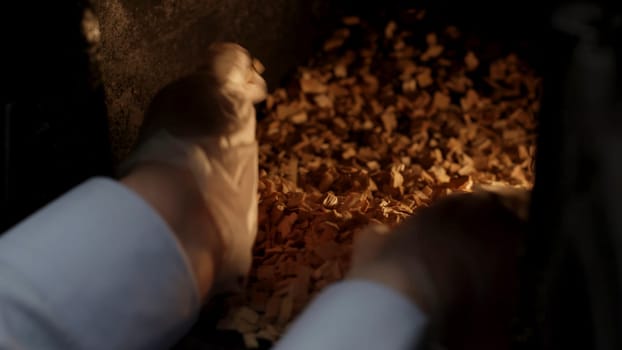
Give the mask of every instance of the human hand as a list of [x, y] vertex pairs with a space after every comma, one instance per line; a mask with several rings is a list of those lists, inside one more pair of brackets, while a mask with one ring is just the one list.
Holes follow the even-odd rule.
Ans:
[[[252, 64], [252, 59], [248, 52], [238, 44], [218, 43], [209, 48], [205, 66], [195, 73], [182, 78], [164, 87], [154, 98], [148, 109], [136, 149], [121, 167], [124, 182], [144, 197], [159, 211], [175, 232], [191, 262], [202, 294], [233, 291], [240, 288], [252, 262], [252, 246], [256, 237], [257, 213], [258, 150], [255, 138], [255, 104], [266, 97], [266, 84]], [[176, 202], [168, 206], [162, 202]]]
[[432, 323], [432, 337], [449, 348], [481, 348], [500, 349], [508, 346], [508, 330], [516, 295], [518, 275], [517, 264], [524, 232], [528, 202], [528, 192], [515, 190], [494, 191], [497, 192], [480, 192], [450, 196], [420, 210], [411, 218], [391, 231], [387, 227], [375, 226], [362, 231], [355, 241], [353, 260], [349, 278], [371, 280], [393, 288], [410, 298], [430, 316]]
[[[255, 142], [255, 110], [253, 105], [265, 99], [267, 95], [266, 84], [248, 51], [239, 45], [231, 43], [215, 43], [208, 50], [205, 64], [196, 72], [171, 83], [158, 92], [151, 102], [141, 129], [139, 142], [143, 143], [163, 129], [177, 137], [188, 138], [222, 137], [226, 136], [240, 142]], [[245, 139], [239, 140], [243, 135]]]

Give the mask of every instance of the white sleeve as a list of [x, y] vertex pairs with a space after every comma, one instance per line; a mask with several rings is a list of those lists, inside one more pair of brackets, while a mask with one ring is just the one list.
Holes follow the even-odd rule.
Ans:
[[405, 350], [415, 349], [423, 336], [427, 323], [426, 315], [414, 304], [396, 291], [382, 285], [362, 280], [350, 280], [334, 284], [322, 292], [290, 327], [283, 338], [278, 342], [273, 350], [338, 350], [360, 349]]
[[132, 191], [111, 179], [97, 178], [84, 183], [45, 207], [0, 237], [0, 348], [5, 349], [160, 349], [168, 348], [185, 332], [194, 320], [200, 306], [196, 284], [188, 261], [170, 229], [151, 207]]

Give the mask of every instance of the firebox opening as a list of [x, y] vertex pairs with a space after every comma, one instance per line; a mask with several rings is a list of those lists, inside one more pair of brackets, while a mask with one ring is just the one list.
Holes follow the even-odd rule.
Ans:
[[254, 251], [254, 264], [245, 295], [236, 297], [231, 310], [219, 323], [219, 328], [243, 333], [246, 346], [252, 349], [264, 341], [275, 342], [290, 322], [322, 288], [343, 278], [348, 268], [353, 236], [363, 227], [372, 223], [394, 226], [435, 199], [453, 193], [471, 191], [479, 185], [497, 185], [528, 189], [533, 186], [536, 116], [540, 106], [541, 78], [519, 54], [499, 46], [492, 50], [490, 44], [473, 41], [473, 35], [450, 23], [429, 19], [425, 8], [408, 8], [383, 21], [357, 16], [345, 16], [308, 62], [298, 67], [282, 85], [275, 88], [259, 111], [258, 138], [260, 146], [259, 231]]

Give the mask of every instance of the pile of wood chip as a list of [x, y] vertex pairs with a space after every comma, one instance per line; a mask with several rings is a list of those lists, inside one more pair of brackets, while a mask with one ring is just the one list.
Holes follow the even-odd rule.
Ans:
[[289, 86], [275, 90], [267, 100], [267, 117], [257, 125], [260, 147], [259, 230], [254, 253], [254, 265], [246, 293], [232, 301], [235, 305], [227, 317], [220, 322], [220, 328], [236, 330], [243, 334], [247, 348], [258, 347], [257, 339], [276, 340], [288, 324], [323, 287], [342, 278], [348, 269], [352, 238], [360, 228], [372, 222], [395, 225], [435, 198], [457, 191], [468, 191], [477, 183], [499, 183], [530, 188], [533, 178], [535, 112], [539, 109], [540, 79], [514, 54], [481, 63], [477, 52], [450, 49], [451, 45], [460, 47], [461, 33], [454, 27], [435, 33], [410, 33], [392, 21], [380, 32], [357, 17], [349, 17], [325, 44], [324, 49], [308, 66], [300, 68], [295, 80]]

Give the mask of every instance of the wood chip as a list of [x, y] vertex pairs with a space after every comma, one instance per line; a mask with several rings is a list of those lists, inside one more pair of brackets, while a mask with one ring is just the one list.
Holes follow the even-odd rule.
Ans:
[[[267, 325], [266, 328], [261, 330], [255, 335], [256, 339], [263, 339], [271, 342], [275, 342], [278, 338], [280, 334], [280, 332], [270, 325]], [[269, 332], [268, 327], [272, 329], [274, 330]]]
[[[425, 181], [426, 183], [431, 184], [435, 182], [434, 178], [428, 173], [426, 171], [422, 171], [421, 174], [421, 179]], [[428, 195], [430, 194], [425, 193]], [[425, 187], [424, 190], [425, 192]]]
[[461, 106], [464, 111], [468, 111], [478, 106], [479, 101], [479, 97], [478, 93], [474, 90], [473, 89], [469, 89], [464, 97], [461, 98], [460, 103], [461, 101]]
[[[380, 29], [356, 17], [348, 17], [325, 43], [324, 50], [297, 71], [290, 81], [270, 94], [261, 113], [266, 116], [257, 122], [257, 138], [259, 145], [259, 197], [257, 241], [254, 249], [253, 264], [246, 293], [229, 300], [235, 306], [217, 325], [245, 334], [247, 346], [254, 346], [257, 339], [276, 341], [290, 322], [321, 289], [341, 278], [348, 267], [354, 233], [368, 224], [396, 225], [437, 198], [454, 192], [471, 191], [475, 185], [497, 183], [526, 188], [532, 187], [535, 150], [535, 115], [538, 111], [541, 80], [517, 55], [501, 56], [479, 61], [482, 53], [474, 49], [462, 56], [465, 38], [455, 26], [436, 32], [425, 32], [425, 43], [414, 39], [420, 34], [405, 31], [413, 25], [397, 19]], [[409, 21], [423, 19], [425, 11], [419, 9], [405, 14]]]
[[330, 209], [336, 208], [339, 203], [339, 200], [337, 196], [332, 192], [328, 192], [325, 197], [322, 204], [327, 208]]
[[397, 29], [397, 23], [394, 21], [389, 21], [385, 28], [385, 37], [388, 39], [392, 39], [394, 36], [395, 32]]
[[522, 168], [519, 166], [514, 166], [514, 167], [511, 173], [511, 177], [517, 180], [522, 184], [528, 184], [529, 181], [527, 179]]
[[347, 71], [347, 66], [343, 64], [337, 64], [334, 68], [334, 72], [335, 76], [339, 78], [343, 78], [347, 76], [348, 72]]
[[431, 76], [431, 71], [430, 69], [426, 69], [421, 73], [416, 76], [417, 82], [420, 87], [424, 88], [428, 87], [432, 85], [434, 81]]
[[527, 160], [530, 158], [530, 154], [528, 151], [526, 146], [521, 144], [521, 145], [518, 146], [518, 155], [521, 160]]
[[302, 91], [306, 93], [317, 94], [321, 94], [327, 92], [328, 89], [326, 85], [315, 79], [308, 77], [306, 78], [304, 77], [300, 79], [300, 86]]
[[302, 107], [297, 103], [294, 103], [290, 104], [279, 104], [277, 107], [276, 112], [277, 118], [282, 120], [294, 114], [301, 112]]
[[383, 113], [381, 117], [381, 119], [383, 123], [385, 131], [390, 132], [392, 132], [397, 126], [397, 120], [394, 111], [391, 109], [389, 109]]
[[402, 90], [406, 93], [410, 93], [416, 91], [417, 87], [417, 83], [416, 80], [412, 79], [405, 81], [402, 84]]
[[314, 100], [317, 106], [321, 108], [332, 108], [333, 106], [333, 100], [326, 95], [319, 95], [314, 97]]
[[403, 190], [404, 177], [401, 173], [402, 167], [400, 166], [393, 166], [391, 169], [391, 187], [397, 189], [399, 189], [401, 193]]
[[434, 192], [432, 188], [428, 186], [425, 186], [422, 191], [422, 192], [425, 196], [430, 197], [433, 193]]
[[259, 319], [259, 315], [253, 310], [247, 307], [241, 307], [234, 312], [234, 317], [237, 319], [245, 321], [252, 324], [256, 324]]
[[440, 110], [442, 110], [448, 108], [450, 104], [451, 100], [449, 96], [440, 92], [436, 91], [433, 98], [433, 103], [434, 107]]
[[469, 51], [466, 55], [464, 60], [466, 67], [467, 71], [472, 71], [476, 69], [479, 65], [479, 61], [475, 54], [471, 51]]
[[436, 179], [439, 183], [448, 183], [451, 179], [447, 174], [446, 169], [438, 166], [433, 166], [430, 170], [434, 175]]
[[356, 156], [356, 150], [353, 148], [349, 148], [347, 149], [342, 154], [342, 158], [347, 160], [348, 159], [352, 158]]
[[343, 45], [346, 40], [350, 35], [350, 33], [348, 29], [344, 28], [343, 29], [337, 30], [332, 37], [325, 42], [324, 47], [323, 46], [324, 51], [332, 51], [343, 46]]
[[473, 182], [470, 176], [461, 176], [454, 178], [449, 181], [450, 188], [454, 188], [460, 191], [468, 191], [472, 190]]
[[438, 44], [438, 38], [436, 34], [437, 33], [428, 33], [426, 36], [426, 42], [428, 45], [429, 46], [433, 46]]
[[433, 58], [435, 58], [441, 55], [445, 48], [441, 45], [432, 45], [428, 47], [428, 48], [421, 56], [421, 60], [425, 62]]
[[308, 120], [308, 116], [306, 112], [300, 112], [296, 114], [295, 114], [290, 117], [291, 122], [296, 125], [302, 124], [307, 122]]
[[259, 344], [254, 333], [244, 333], [243, 336], [243, 340], [246, 348], [249, 349], [255, 349], [259, 348]]
[[342, 21], [345, 25], [352, 26], [360, 24], [361, 21], [359, 17], [353, 16], [348, 16], [343, 18], [342, 17]]

